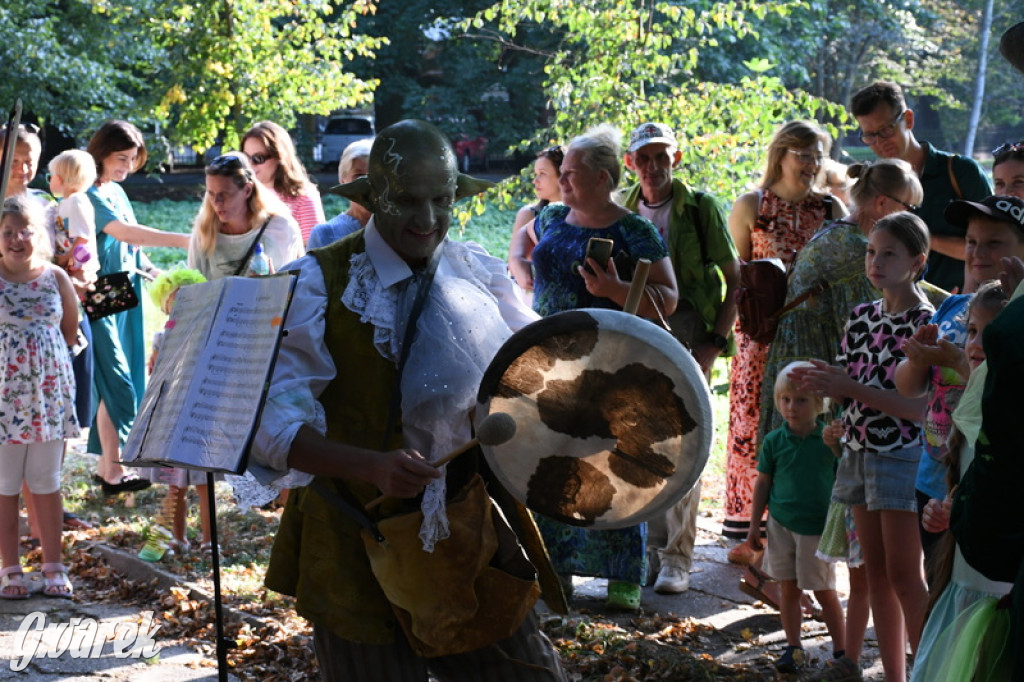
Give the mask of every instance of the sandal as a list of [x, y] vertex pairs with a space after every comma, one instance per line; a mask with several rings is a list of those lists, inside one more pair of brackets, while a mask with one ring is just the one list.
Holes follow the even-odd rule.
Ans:
[[0, 570], [0, 598], [10, 600], [24, 600], [29, 598], [28, 589], [24, 581], [24, 574], [20, 565], [13, 565]]
[[740, 591], [774, 609], [779, 610], [778, 602], [763, 591], [764, 584], [775, 580], [755, 567], [750, 565], [747, 569], [753, 577], [755, 582], [748, 581], [746, 578], [741, 578], [739, 586]]
[[75, 514], [70, 512], [65, 511], [63, 514], [63, 526], [64, 530], [78, 530], [93, 529], [93, 524], [83, 520]]
[[[48, 597], [71, 599], [73, 595], [73, 588], [69, 580], [66, 567], [60, 563], [44, 563], [41, 567], [41, 572], [44, 578], [44, 583], [43, 594]], [[47, 576], [46, 573], [57, 574], [53, 576]]]
[[811, 593], [803, 592], [801, 599], [801, 608], [803, 619], [811, 619], [820, 622], [824, 622], [823, 613], [821, 608], [815, 600]]

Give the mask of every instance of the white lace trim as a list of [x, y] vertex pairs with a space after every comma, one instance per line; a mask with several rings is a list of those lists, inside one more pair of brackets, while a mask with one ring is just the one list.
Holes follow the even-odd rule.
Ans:
[[396, 287], [384, 288], [368, 255], [364, 252], [352, 255], [350, 262], [350, 278], [342, 297], [342, 303], [350, 310], [360, 315], [360, 322], [374, 325], [374, 345], [384, 358], [397, 362], [400, 341], [395, 332], [394, 323], [398, 300]]
[[[402, 375], [402, 415], [407, 444], [418, 449], [430, 461], [436, 461], [470, 438], [468, 413], [474, 404], [482, 375], [497, 350], [512, 332], [501, 317], [498, 301], [489, 288], [491, 274], [463, 243], [447, 241], [430, 292], [419, 320], [417, 334]], [[374, 325], [374, 344], [383, 356], [393, 361], [399, 356], [395, 320], [398, 304], [397, 287], [383, 288], [368, 256], [364, 253], [352, 256], [349, 282], [342, 297], [343, 304], [359, 316], [362, 322]], [[445, 508], [445, 479], [442, 475], [426, 487], [421, 507], [424, 517], [420, 535], [425, 551], [432, 551], [435, 543], [450, 535]]]

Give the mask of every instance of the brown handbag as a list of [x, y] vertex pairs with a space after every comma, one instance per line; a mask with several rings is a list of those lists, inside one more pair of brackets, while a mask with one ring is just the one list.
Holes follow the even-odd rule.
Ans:
[[740, 264], [740, 283], [736, 297], [739, 330], [758, 343], [767, 344], [773, 340], [777, 329], [779, 313], [785, 304], [787, 285], [787, 274], [780, 259], [758, 259]]
[[378, 542], [368, 530], [362, 530], [362, 537], [373, 573], [388, 599], [413, 650], [418, 656], [435, 657], [473, 651], [511, 636], [520, 626], [540, 595], [535, 572], [503, 514], [490, 498], [479, 474], [475, 475], [446, 506], [451, 536], [437, 543], [433, 552], [424, 552], [419, 535], [423, 514], [419, 511], [383, 519], [376, 525], [385, 542]]
[[[779, 319], [787, 312], [811, 297], [820, 293], [828, 284], [822, 283], [802, 293], [787, 304], [788, 273], [782, 261], [776, 257], [749, 261], [740, 263], [740, 282], [736, 297], [739, 330], [758, 343], [769, 344], [774, 340], [777, 331]], [[826, 222], [832, 214], [833, 202], [831, 197], [825, 197], [823, 201]], [[758, 190], [758, 221], [764, 220], [759, 213], [763, 194]]]

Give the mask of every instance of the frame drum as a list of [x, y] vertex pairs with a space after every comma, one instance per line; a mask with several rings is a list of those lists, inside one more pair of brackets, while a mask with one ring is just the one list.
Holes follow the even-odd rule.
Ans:
[[475, 419], [478, 423], [491, 412], [506, 412], [516, 420], [516, 434], [508, 443], [482, 447], [492, 471], [512, 495], [531, 510], [568, 524], [598, 529], [613, 529], [635, 525], [667, 510], [693, 487], [707, 462], [713, 430], [709, 392], [698, 363], [671, 334], [646, 320], [617, 310], [583, 309], [559, 313], [526, 326], [507, 340], [488, 367], [481, 382]]

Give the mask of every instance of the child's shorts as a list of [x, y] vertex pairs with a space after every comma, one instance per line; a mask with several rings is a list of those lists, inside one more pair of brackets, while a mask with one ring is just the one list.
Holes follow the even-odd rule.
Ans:
[[918, 467], [922, 451], [921, 445], [883, 453], [856, 451], [845, 449], [837, 471], [832, 500], [853, 506], [865, 505], [869, 511], [887, 510], [917, 512], [917, 507], [915, 487]]
[[795, 533], [778, 522], [769, 514], [767, 526], [768, 541], [764, 557], [764, 568], [773, 577], [779, 580], [795, 580], [800, 590], [818, 591], [835, 589], [835, 572], [833, 564], [822, 560], [815, 555], [820, 539], [818, 535], [803, 535]]

